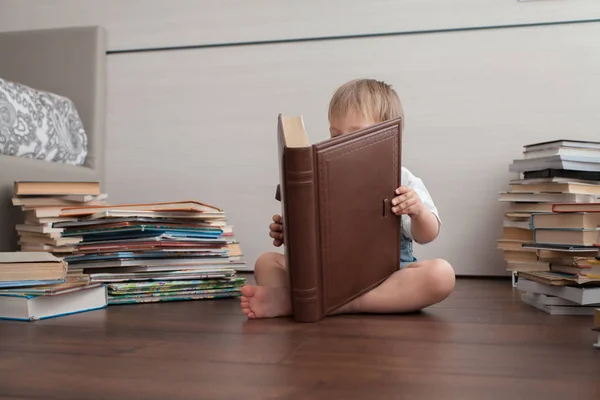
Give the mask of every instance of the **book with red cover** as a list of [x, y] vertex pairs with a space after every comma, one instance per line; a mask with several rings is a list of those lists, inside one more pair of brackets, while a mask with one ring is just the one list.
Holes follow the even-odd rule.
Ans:
[[276, 196], [281, 201], [284, 232], [284, 251], [289, 275], [294, 319], [300, 322], [318, 321], [381, 283], [400, 267], [401, 220], [391, 212], [391, 202], [401, 182], [401, 150], [402, 120], [396, 119], [310, 145], [301, 116], [286, 117], [278, 115], [278, 141], [280, 180]]

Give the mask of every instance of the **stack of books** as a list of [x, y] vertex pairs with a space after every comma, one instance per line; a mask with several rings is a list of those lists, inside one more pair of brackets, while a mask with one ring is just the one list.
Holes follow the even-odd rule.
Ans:
[[102, 308], [107, 305], [107, 295], [105, 285], [99, 283], [95, 284], [69, 279], [65, 262], [49, 253], [43, 252], [8, 252], [0, 254], [0, 319], [9, 319], [31, 321]]
[[539, 262], [547, 263], [548, 271], [518, 271], [517, 287], [522, 293], [522, 301], [553, 314], [590, 315], [594, 308], [600, 306], [600, 259], [598, 251], [598, 237], [600, 221], [600, 203], [567, 203], [553, 205], [550, 213], [533, 213], [531, 217], [531, 228], [534, 233], [534, 242], [523, 246], [536, 250]]
[[[62, 237], [63, 229], [54, 225], [58, 223], [77, 221], [76, 217], [62, 215], [62, 210], [66, 208], [77, 208], [107, 205], [107, 194], [101, 192], [100, 182], [34, 181], [16, 181], [14, 185], [14, 192], [12, 200], [13, 205], [21, 208], [24, 215], [24, 222], [16, 226], [19, 240], [18, 244], [21, 252], [48, 252], [58, 257], [62, 257], [73, 252], [76, 244], [82, 239], [78, 237]], [[70, 278], [87, 281], [87, 277], [78, 269], [70, 268], [68, 272]]]
[[213, 206], [194, 201], [112, 205], [106, 202], [107, 196], [101, 193], [99, 185], [94, 182], [16, 182], [13, 204], [21, 206], [25, 214], [25, 223], [18, 226], [21, 250], [49, 252], [65, 261], [68, 266], [68, 275], [90, 283], [107, 285], [108, 304], [120, 304], [230, 297], [238, 297], [245, 279], [237, 276], [237, 272], [248, 270], [239, 244], [223, 210]]
[[89, 276], [90, 282], [107, 283], [109, 304], [122, 304], [232, 297], [238, 297], [245, 279], [237, 276], [237, 271], [246, 268], [240, 246], [233, 233], [233, 228], [227, 224], [224, 211], [216, 207], [194, 201], [181, 202], [115, 205], [90, 207], [83, 209], [63, 209], [63, 215], [77, 215], [76, 221], [54, 223], [55, 227], [62, 229], [61, 238], [78, 238], [74, 252], [64, 258], [68, 263], [69, 269], [74, 268]]
[[239, 296], [241, 287], [246, 280], [237, 276], [237, 271], [247, 269], [239, 244], [221, 209], [195, 201], [144, 204], [102, 205], [61, 208], [58, 213], [59, 221], [52, 222], [51, 229], [58, 230], [53, 249], [56, 254], [60, 254], [68, 264], [69, 274], [82, 274], [92, 283], [107, 283], [109, 304], [122, 304]]
[[597, 246], [600, 221], [600, 143], [569, 140], [558, 140], [550, 142], [532, 144], [525, 146], [522, 159], [514, 160], [508, 170], [520, 173], [520, 178], [510, 181], [510, 190], [500, 194], [500, 200], [510, 203], [504, 219], [503, 233], [497, 246], [503, 251], [508, 270], [516, 274], [518, 278], [516, 285], [523, 292], [522, 301], [551, 313], [590, 314], [600, 302], [600, 263]]
[[519, 291], [523, 302], [538, 309], [553, 315], [592, 315], [595, 309], [600, 307], [600, 287], [580, 284], [577, 284], [569, 279], [569, 274], [564, 274], [549, 272], [539, 272], [519, 273], [519, 278], [517, 282], [517, 288]]
[[71, 245], [78, 243], [78, 238], [62, 238], [61, 234], [63, 230], [54, 226], [55, 223], [71, 221], [76, 221], [73, 216], [61, 216], [62, 208], [107, 205], [107, 195], [101, 192], [99, 182], [15, 182], [12, 202], [14, 206], [20, 207], [24, 214], [24, 223], [16, 225], [16, 229], [18, 233], [20, 250], [27, 252], [48, 252], [60, 256], [62, 252], [73, 252]]

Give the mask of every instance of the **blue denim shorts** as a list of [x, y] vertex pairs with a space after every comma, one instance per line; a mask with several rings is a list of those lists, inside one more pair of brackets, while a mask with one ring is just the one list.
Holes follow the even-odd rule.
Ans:
[[413, 244], [412, 240], [402, 235], [401, 240], [400, 264], [400, 269], [411, 263], [418, 261], [416, 257], [414, 257], [413, 252]]

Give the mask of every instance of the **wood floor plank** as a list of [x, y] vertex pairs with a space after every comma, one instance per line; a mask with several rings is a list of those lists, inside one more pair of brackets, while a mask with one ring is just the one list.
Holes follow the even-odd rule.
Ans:
[[96, 399], [117, 398], [140, 399], [393, 399], [401, 398], [480, 399], [563, 399], [577, 396], [578, 400], [600, 398], [600, 351], [591, 347], [596, 335], [591, 329], [593, 317], [549, 315], [522, 303], [508, 281], [467, 279], [458, 281], [456, 291], [444, 302], [421, 312], [403, 315], [360, 315], [331, 317], [314, 324], [295, 323], [289, 318], [249, 321], [240, 313], [238, 299], [121, 306], [31, 323], [0, 320], [0, 399]]

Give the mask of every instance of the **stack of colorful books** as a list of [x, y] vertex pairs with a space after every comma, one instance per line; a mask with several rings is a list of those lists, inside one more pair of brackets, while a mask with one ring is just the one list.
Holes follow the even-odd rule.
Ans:
[[522, 292], [522, 301], [551, 313], [590, 314], [600, 302], [600, 263], [598, 252], [600, 217], [600, 143], [595, 142], [558, 140], [524, 146], [523, 159], [515, 160], [508, 170], [523, 174], [510, 182], [511, 190], [500, 194], [500, 200], [511, 203], [505, 215], [502, 237], [498, 241], [498, 247], [503, 251], [508, 270], [514, 272], [517, 278], [514, 283]]
[[108, 291], [108, 304], [117, 304], [230, 297], [238, 296], [245, 279], [237, 276], [238, 271], [248, 270], [239, 244], [223, 210], [197, 201], [186, 201], [113, 205], [106, 202], [107, 196], [101, 193], [97, 182], [16, 182], [13, 204], [21, 206], [25, 214], [25, 223], [18, 226], [21, 250], [49, 252], [68, 263], [68, 274], [71, 278], [78, 277], [87, 282], [105, 284]]
[[90, 282], [100, 282], [108, 284], [109, 304], [117, 304], [232, 297], [238, 296], [245, 279], [237, 276], [237, 270], [245, 268], [240, 246], [226, 220], [224, 210], [195, 201], [118, 205], [90, 207], [79, 209], [62, 209], [62, 215], [76, 215], [78, 220], [55, 223], [54, 227], [62, 229], [61, 238], [78, 238], [74, 253], [64, 257], [70, 267], [79, 270], [89, 276]]
[[[237, 271], [247, 269], [239, 244], [222, 209], [195, 201], [165, 203], [110, 205], [105, 202], [106, 196], [101, 196], [97, 183], [39, 183], [20, 182], [15, 184], [14, 204], [23, 207], [26, 223], [18, 226], [22, 250], [50, 252], [67, 262], [69, 276], [79, 276], [92, 283], [108, 284], [109, 304], [115, 304], [238, 296], [244, 279], [237, 277]], [[57, 196], [66, 196], [68, 192], [68, 199], [57, 200]]]

